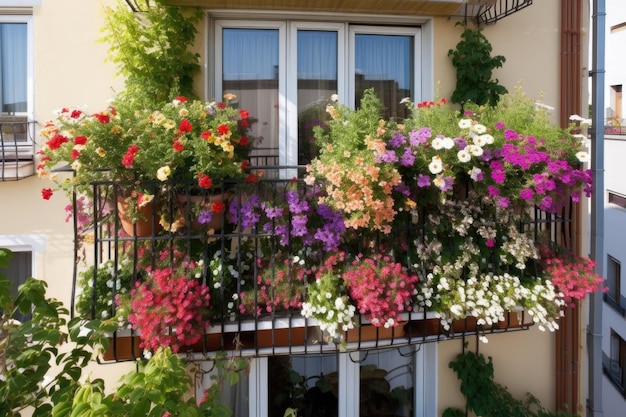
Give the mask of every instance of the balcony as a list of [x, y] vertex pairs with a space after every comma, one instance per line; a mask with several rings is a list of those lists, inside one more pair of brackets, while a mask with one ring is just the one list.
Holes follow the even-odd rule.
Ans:
[[[462, 241], [443, 232], [438, 253], [426, 248], [433, 234], [445, 229], [444, 209], [399, 212], [389, 232], [346, 229], [317, 201], [324, 184], [288, 178], [304, 167], [264, 167], [260, 182], [223, 181], [204, 191], [191, 184], [170, 181], [138, 183], [101, 182], [94, 184], [91, 196], [77, 196], [73, 202], [77, 269], [74, 274], [72, 313], [87, 319], [107, 320], [113, 324], [110, 347], [103, 356], [104, 361], [131, 360], [160, 343], [176, 345], [179, 352], [210, 352], [235, 349], [247, 357], [302, 353], [325, 353], [427, 343], [473, 335], [490, 337], [499, 333], [524, 330], [542, 320], [519, 300], [505, 310], [473, 308], [447, 310], [443, 282], [428, 284], [438, 258], [443, 265], [453, 256], [463, 257], [463, 246], [477, 234], [483, 220], [498, 230], [497, 209], [483, 206]], [[463, 266], [459, 274], [468, 298], [476, 275], [501, 278], [501, 286], [509, 286], [504, 277], [516, 276], [515, 281], [529, 288], [542, 281], [536, 259], [527, 259], [524, 265], [510, 263], [493, 247], [485, 247], [484, 266]], [[570, 246], [573, 235], [570, 206], [557, 215], [533, 210], [515, 216], [516, 231], [505, 231], [523, 241], [542, 240]], [[377, 293], [361, 279], [375, 273], [387, 292]], [[332, 301], [327, 310], [314, 309], [316, 294], [323, 305], [325, 297]], [[463, 190], [470, 200], [472, 190]], [[322, 290], [321, 282], [331, 286]]]
[[0, 116], [0, 181], [12, 181], [22, 179], [26, 177], [34, 175], [35, 171], [34, 156], [34, 143], [33, 139], [34, 125], [35, 121], [28, 121], [25, 117], [13, 116]]

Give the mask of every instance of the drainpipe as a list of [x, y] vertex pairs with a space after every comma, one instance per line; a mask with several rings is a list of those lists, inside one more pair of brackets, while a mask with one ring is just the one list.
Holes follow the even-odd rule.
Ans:
[[[565, 128], [570, 124], [569, 117], [573, 114], [579, 114], [582, 110], [582, 87], [583, 75], [581, 71], [582, 42], [583, 0], [561, 0], [560, 93], [560, 126]], [[580, 403], [580, 380], [579, 373], [581, 333], [580, 328], [580, 308], [574, 307], [568, 307], [559, 322], [559, 329], [556, 333], [555, 366], [556, 376], [555, 380], [556, 404], [556, 410], [577, 411]], [[574, 206], [569, 214], [573, 220], [569, 227], [574, 231], [575, 235], [570, 234], [559, 243], [580, 254], [581, 238], [581, 222], [582, 210]]]
[[[593, 0], [592, 25], [593, 33], [592, 56], [592, 109], [591, 146], [592, 157], [591, 168], [593, 172], [594, 190], [592, 197], [591, 218], [591, 257], [597, 262], [596, 271], [600, 274], [604, 274], [605, 253], [604, 247], [604, 101], [605, 67], [605, 23], [606, 17], [605, 0]], [[590, 296], [590, 315], [587, 338], [589, 361], [589, 397], [587, 405], [589, 417], [603, 417], [602, 406], [602, 310], [602, 295], [599, 291]]]

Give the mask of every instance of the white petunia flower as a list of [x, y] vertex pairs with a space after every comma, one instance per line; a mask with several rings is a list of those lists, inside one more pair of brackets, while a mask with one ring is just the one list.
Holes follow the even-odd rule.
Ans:
[[440, 173], [443, 169], [443, 165], [440, 157], [435, 155], [432, 159], [432, 161], [429, 165], [429, 169], [432, 174], [436, 174]]

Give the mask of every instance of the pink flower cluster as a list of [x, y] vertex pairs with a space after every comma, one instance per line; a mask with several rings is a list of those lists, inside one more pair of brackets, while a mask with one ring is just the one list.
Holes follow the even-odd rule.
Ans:
[[208, 320], [203, 317], [203, 310], [208, 309], [210, 297], [209, 288], [193, 279], [188, 279], [184, 273], [180, 273], [167, 268], [153, 270], [147, 281], [141, 283], [137, 282], [136, 287], [131, 293], [132, 302], [131, 311], [128, 318], [134, 329], [139, 330], [141, 341], [140, 347], [155, 350], [161, 346], [169, 346], [175, 354], [184, 346], [188, 346], [200, 341], [208, 324]]
[[261, 259], [257, 260], [258, 268], [257, 285], [255, 290], [240, 293], [241, 303], [238, 308], [242, 314], [253, 313], [258, 316], [262, 314], [301, 308], [306, 296], [306, 288], [308, 277], [313, 277], [313, 271], [307, 269], [290, 259], [272, 264]]
[[575, 255], [570, 252], [557, 254], [549, 247], [543, 246], [539, 248], [541, 258], [545, 272], [552, 283], [559, 291], [563, 293], [565, 301], [573, 305], [573, 300], [581, 300], [585, 298], [587, 294], [599, 291], [607, 291], [608, 287], [604, 287], [604, 278], [595, 272], [596, 262], [591, 259]]
[[[523, 184], [518, 197], [524, 200], [532, 201], [541, 209], [548, 212], [555, 213], [568, 203], [570, 198], [576, 202], [580, 199], [579, 191], [583, 191], [588, 198], [591, 194], [592, 178], [591, 170], [582, 170], [562, 158], [566, 155], [552, 155], [548, 153], [543, 140], [528, 136], [521, 135], [511, 130], [504, 130], [505, 143], [501, 149], [494, 150], [494, 159], [490, 160], [491, 178], [495, 183], [490, 191], [490, 195], [499, 194], [501, 185], [506, 188], [508, 177], [516, 181], [524, 171], [533, 173], [531, 182]], [[504, 124], [499, 125], [504, 129]]]
[[415, 286], [418, 280], [418, 275], [408, 273], [401, 263], [394, 263], [389, 256], [377, 254], [374, 258], [364, 258], [360, 255], [344, 273], [343, 278], [352, 299], [356, 301], [358, 310], [375, 326], [382, 326], [389, 327], [398, 325], [398, 316], [405, 311], [411, 311], [411, 300], [415, 293]]

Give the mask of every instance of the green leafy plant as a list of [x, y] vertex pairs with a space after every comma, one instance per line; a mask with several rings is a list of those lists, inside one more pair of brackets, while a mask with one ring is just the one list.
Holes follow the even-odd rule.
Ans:
[[482, 28], [470, 28], [465, 26], [460, 42], [456, 45], [456, 49], [450, 49], [447, 55], [452, 57], [452, 63], [456, 70], [457, 81], [455, 90], [451, 97], [451, 101], [463, 105], [468, 102], [480, 105], [486, 104], [495, 105], [498, 101], [500, 96], [508, 92], [506, 88], [498, 83], [498, 79], [492, 80], [493, 69], [502, 67], [506, 59], [502, 55], [491, 56], [492, 48], [491, 44], [482, 32]]
[[109, 60], [117, 65], [119, 75], [125, 76], [125, 91], [120, 93], [120, 100], [130, 102], [134, 106], [140, 108], [153, 106], [169, 100], [178, 95], [182, 95], [192, 98], [197, 98], [193, 86], [194, 75], [200, 71], [199, 54], [189, 50], [189, 45], [193, 45], [197, 31], [197, 26], [203, 15], [200, 8], [183, 8], [164, 5], [161, 0], [137, 0], [140, 11], [134, 12], [121, 0], [115, 7], [105, 9], [106, 25], [103, 29], [104, 35], [99, 41], [109, 44]]
[[[11, 283], [5, 275], [0, 275], [0, 416], [18, 416], [32, 411], [34, 417], [55, 415], [52, 411], [55, 404], [70, 404], [76, 390], [84, 368], [90, 361], [96, 348], [105, 343], [100, 321], [96, 320], [86, 323], [79, 319], [68, 320], [68, 312], [59, 300], [46, 297], [47, 283], [30, 277], [19, 288], [15, 297], [10, 296]], [[7, 267], [12, 254], [6, 249], [0, 248], [0, 268]], [[13, 319], [14, 314], [19, 311], [24, 314], [30, 314], [30, 319], [23, 323]], [[53, 371], [52, 366], [55, 362], [59, 371]], [[56, 415], [69, 416], [69, 413]]]
[[[220, 401], [223, 384], [237, 384], [240, 372], [246, 369], [248, 361], [238, 356], [228, 356], [222, 352], [216, 353], [214, 371], [211, 376], [212, 383], [199, 401], [192, 394], [194, 387], [193, 372], [199, 372], [194, 363], [174, 354], [170, 348], [161, 347], [147, 360], [139, 361], [137, 369], [123, 376], [113, 392], [106, 392], [104, 381], [100, 379], [82, 381], [83, 370], [107, 344], [106, 334], [117, 327], [116, 322], [96, 320], [86, 322], [80, 318], [68, 320], [69, 313], [59, 301], [46, 296], [46, 282], [29, 277], [20, 287], [15, 298], [10, 295], [10, 282], [4, 274], [0, 275], [0, 415], [10, 417], [29, 415], [34, 417], [103, 416], [182, 416], [225, 417], [231, 415], [231, 410]], [[0, 247], [0, 268], [7, 268], [12, 253]], [[17, 311], [32, 315], [26, 323], [20, 323], [12, 318]]]
[[[454, 371], [461, 382], [460, 390], [466, 399], [468, 409], [480, 417], [572, 417], [573, 415], [562, 411], [552, 412], [544, 408], [536, 397], [528, 393], [524, 399], [517, 399], [508, 391], [507, 387], [494, 381], [494, 369], [491, 357], [485, 358], [483, 354], [478, 354], [471, 351], [467, 351], [458, 355], [455, 360], [449, 362], [449, 367]], [[462, 410], [449, 408], [443, 412], [442, 417], [460, 417], [466, 415]]]

